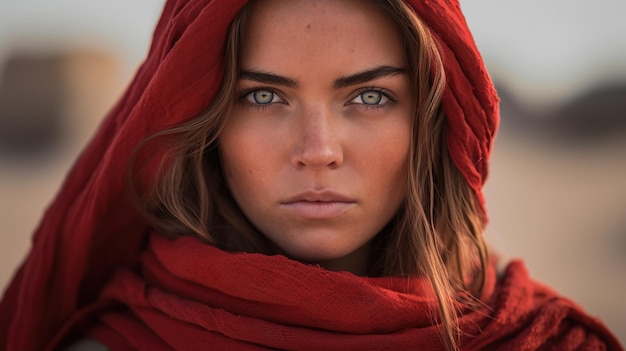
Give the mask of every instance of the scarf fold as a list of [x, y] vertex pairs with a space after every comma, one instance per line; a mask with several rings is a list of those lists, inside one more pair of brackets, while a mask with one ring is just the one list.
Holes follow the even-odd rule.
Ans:
[[[228, 253], [207, 245], [192, 237], [185, 237], [173, 240], [155, 234], [151, 237], [149, 247], [142, 256], [140, 273], [120, 271], [102, 292], [100, 303], [111, 307], [97, 314], [98, 323], [86, 333], [110, 346], [112, 350], [139, 349], [162, 350], [201, 350], [210, 345], [215, 349], [258, 350], [262, 349], [309, 350], [441, 350], [443, 346], [438, 332], [436, 300], [427, 280], [421, 277], [401, 278], [362, 278], [347, 272], [332, 272], [280, 256], [267, 256], [260, 254]], [[619, 349], [619, 345], [602, 324], [582, 313], [579, 307], [530, 279], [522, 262], [512, 262], [501, 280], [496, 281], [495, 270], [490, 266], [480, 309], [461, 309], [459, 321], [462, 332], [461, 350], [483, 350], [492, 348], [509, 350], [564, 349], [599, 350], [608, 345], [610, 349]]]

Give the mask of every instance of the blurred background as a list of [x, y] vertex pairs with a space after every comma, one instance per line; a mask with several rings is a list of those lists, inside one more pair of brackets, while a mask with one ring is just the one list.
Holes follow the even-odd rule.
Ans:
[[[491, 163], [491, 173], [486, 190], [491, 221], [487, 235], [494, 248], [510, 257], [521, 257], [526, 261], [532, 275], [581, 304], [590, 313], [603, 319], [624, 343], [626, 339], [626, 308], [623, 300], [626, 295], [626, 22], [621, 18], [626, 11], [626, 1], [620, 0], [528, 0], [521, 2], [490, 0], [462, 1], [462, 7], [501, 96], [502, 120]], [[107, 111], [122, 93], [147, 51], [153, 29], [163, 4], [162, 0], [113, 0], [98, 2], [71, 0], [2, 0], [0, 4], [0, 291], [5, 286], [29, 248], [31, 235], [69, 168]]]

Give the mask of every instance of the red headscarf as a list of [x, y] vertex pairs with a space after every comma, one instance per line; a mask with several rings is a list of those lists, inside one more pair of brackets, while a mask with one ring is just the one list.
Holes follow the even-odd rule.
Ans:
[[[156, 29], [148, 56], [121, 100], [107, 116], [94, 138], [80, 156], [34, 235], [32, 249], [9, 286], [0, 305], [0, 348], [10, 350], [40, 350], [81, 322], [86, 316], [97, 313], [99, 324], [88, 332], [118, 348], [127, 343], [143, 349], [202, 348], [209, 346], [261, 348], [360, 348], [394, 345], [400, 348], [440, 347], [436, 331], [425, 311], [433, 307], [418, 278], [398, 289], [391, 280], [375, 281], [311, 267], [276, 256], [227, 254], [189, 237], [171, 241], [149, 234], [149, 227], [128, 202], [124, 179], [129, 157], [138, 144], [150, 135], [193, 118], [206, 109], [218, 90], [223, 74], [223, 51], [229, 24], [246, 0], [168, 0]], [[443, 103], [448, 117], [447, 144], [454, 161], [484, 207], [482, 186], [487, 174], [487, 162], [498, 119], [498, 98], [456, 0], [420, 1], [407, 1], [429, 27], [441, 48], [447, 80]], [[603, 326], [581, 313], [577, 307], [529, 281], [521, 264], [512, 265], [502, 287], [492, 279], [484, 299], [493, 303], [492, 308], [460, 318], [469, 332], [484, 333], [481, 339], [464, 339], [463, 346], [479, 349], [487, 343], [506, 338], [514, 349], [532, 339], [538, 346], [552, 336], [567, 334], [570, 345], [592, 345], [601, 337], [616, 349], [620, 347]], [[112, 300], [129, 307], [126, 313], [116, 314]], [[275, 289], [282, 286], [291, 289], [284, 296]], [[393, 336], [397, 344], [389, 344], [385, 335]], [[537, 315], [544, 318], [526, 329]], [[553, 299], [549, 309], [536, 310]], [[265, 295], [274, 286], [274, 296]], [[337, 310], [342, 305], [353, 307]], [[347, 305], [349, 295], [353, 304]]]

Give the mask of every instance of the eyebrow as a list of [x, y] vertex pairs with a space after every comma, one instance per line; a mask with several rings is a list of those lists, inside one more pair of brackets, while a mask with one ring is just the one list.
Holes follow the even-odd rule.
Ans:
[[[407, 68], [402, 68], [384, 65], [373, 68], [347, 76], [336, 79], [333, 84], [333, 89], [338, 89], [354, 85], [363, 83], [380, 78], [404, 74], [407, 72]], [[296, 80], [290, 78], [267, 72], [249, 69], [240, 72], [240, 79], [245, 79], [261, 83], [266, 83], [280, 85], [292, 88], [297, 88], [298, 84]]]
[[290, 78], [285, 77], [270, 73], [253, 70], [244, 70], [240, 72], [240, 78], [258, 82], [261, 83], [267, 83], [280, 85], [292, 88], [297, 88], [297, 82]]
[[399, 74], [404, 74], [408, 71], [406, 68], [402, 68], [383, 65], [385, 66], [379, 66], [372, 69], [367, 70], [356, 73], [345, 77], [341, 77], [336, 80], [333, 85], [333, 89], [338, 89], [354, 85], [363, 83], [380, 78], [398, 75]]

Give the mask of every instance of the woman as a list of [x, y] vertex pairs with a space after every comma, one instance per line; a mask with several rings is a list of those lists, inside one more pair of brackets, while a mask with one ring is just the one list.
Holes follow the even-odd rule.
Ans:
[[457, 4], [410, 1], [298, 1], [258, 0], [247, 4], [243, 1], [168, 1], [147, 59], [129, 89], [81, 157], [35, 235], [33, 250], [15, 277], [0, 306], [1, 345], [9, 350], [68, 349], [402, 349], [621, 349], [617, 341], [602, 324], [583, 313], [579, 307], [529, 279], [521, 262], [513, 262], [502, 272], [495, 272], [496, 258], [488, 256], [482, 233], [487, 220], [481, 188], [487, 174], [487, 161], [497, 122], [497, 97]]

